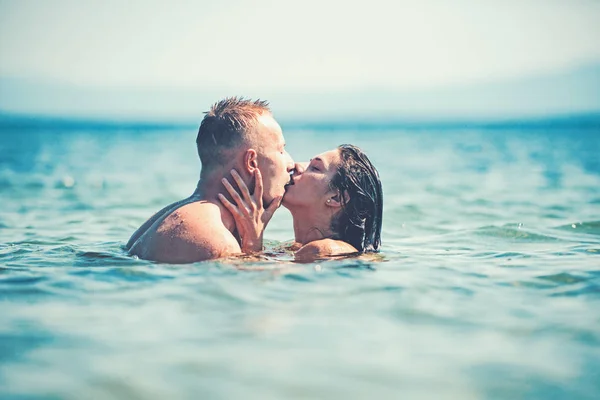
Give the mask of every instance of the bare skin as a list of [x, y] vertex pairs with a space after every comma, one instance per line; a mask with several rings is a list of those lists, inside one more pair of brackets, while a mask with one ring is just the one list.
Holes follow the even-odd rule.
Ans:
[[352, 255], [359, 252], [351, 245], [343, 241], [327, 238], [313, 241], [301, 246], [294, 254], [295, 261], [304, 263], [305, 261], [307, 263], [330, 258], [341, 257]]
[[[332, 239], [331, 222], [334, 215], [339, 212], [341, 206], [339, 193], [330, 190], [328, 184], [336, 170], [336, 163], [340, 160], [336, 149], [318, 156], [310, 162], [315, 165], [296, 164], [293, 180], [299, 187], [289, 186], [284, 199], [284, 205], [290, 193], [298, 193], [294, 198], [290, 199], [288, 208], [292, 211], [294, 222], [295, 243], [292, 247], [295, 252], [295, 260], [299, 262], [310, 262], [322, 259], [351, 255], [359, 252], [352, 245], [340, 240]], [[263, 209], [256, 195], [252, 196], [241, 180], [236, 177], [235, 171], [231, 171], [235, 182], [242, 195], [238, 195], [237, 190], [230, 184], [225, 186], [231, 197], [231, 201], [223, 196], [219, 197], [224, 206], [229, 210], [234, 219], [239, 233], [248, 241], [246, 252], [259, 251], [262, 247], [262, 233], [266, 224], [272, 215], [271, 211]], [[260, 171], [257, 171], [257, 188], [260, 184]]]
[[188, 198], [174, 203], [162, 209], [142, 225], [132, 236], [126, 246], [130, 253], [144, 259], [168, 263], [188, 263], [231, 256], [243, 253], [240, 235], [237, 230], [235, 221], [231, 213], [218, 199], [218, 194], [223, 191], [223, 178], [230, 177], [229, 173], [234, 167], [239, 173], [239, 177], [247, 187], [254, 188], [254, 172], [260, 168], [267, 173], [264, 184], [261, 188], [262, 194], [261, 199], [272, 213], [279, 205], [294, 164], [284, 148], [285, 144], [280, 127], [270, 114], [260, 115], [253, 136], [253, 141], [241, 148], [232, 149], [227, 163], [221, 167], [203, 174], [194, 193]]
[[189, 198], [173, 204], [162, 210], [154, 216], [135, 233], [129, 248], [130, 253], [144, 259], [169, 263], [189, 263], [228, 256], [241, 253], [234, 227], [231, 223], [231, 217], [222, 211], [220, 207], [212, 202], [205, 200], [200, 200], [198, 195], [193, 195]]
[[219, 199], [232, 215], [235, 221], [237, 231], [241, 245], [241, 249], [244, 254], [252, 254], [262, 251], [263, 239], [263, 234], [266, 227], [273, 215], [275, 211], [281, 204], [282, 196], [272, 203], [267, 209], [263, 209], [263, 183], [261, 171], [257, 169], [255, 171], [255, 189], [253, 194], [250, 193], [246, 185], [240, 175], [234, 170], [230, 171], [232, 176], [242, 194], [243, 199], [233, 186], [229, 182], [225, 177], [222, 181], [231, 198], [237, 203], [238, 207], [235, 207], [231, 201], [223, 194], [218, 194]]
[[355, 247], [341, 240], [332, 239], [331, 222], [335, 215], [341, 211], [341, 193], [330, 188], [329, 184], [337, 171], [337, 166], [340, 161], [339, 151], [335, 149], [317, 155], [308, 163], [297, 163], [293, 177], [293, 184], [289, 186], [282, 204], [292, 212], [296, 245], [298, 249], [295, 254], [295, 260], [302, 262], [310, 262], [315, 260], [348, 255], [358, 253]]

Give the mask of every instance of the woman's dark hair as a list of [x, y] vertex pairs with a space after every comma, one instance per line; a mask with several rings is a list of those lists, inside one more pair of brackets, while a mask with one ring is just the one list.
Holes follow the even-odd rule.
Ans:
[[339, 191], [342, 208], [340, 212], [333, 218], [331, 228], [334, 233], [335, 238], [342, 240], [352, 245], [361, 252], [371, 252], [378, 251], [381, 243], [381, 237], [383, 202], [383, 193], [380, 178], [376, 169], [364, 153], [356, 146], [345, 144], [338, 147], [341, 158], [336, 174], [330, 183], [330, 189]]

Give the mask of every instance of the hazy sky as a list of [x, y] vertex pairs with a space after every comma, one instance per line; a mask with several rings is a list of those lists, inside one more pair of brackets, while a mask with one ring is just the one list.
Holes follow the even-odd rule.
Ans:
[[387, 1], [313, 0], [291, 1], [186, 1], [0, 0], [0, 77], [38, 79], [85, 87], [135, 88], [139, 87], [200, 89], [229, 88], [238, 91], [280, 91], [308, 92], [380, 88], [406, 90], [485, 82], [551, 73], [600, 62], [600, 1], [587, 0], [499, 1]]
[[0, 5], [0, 75], [49, 78], [86, 85], [127, 85], [184, 86], [227, 85], [246, 88], [362, 87], [367, 86], [416, 87], [494, 79], [561, 69], [600, 59], [600, 1], [553, 0], [533, 1], [353, 1], [343, 0], [263, 1], [159, 1], [1, 0]]

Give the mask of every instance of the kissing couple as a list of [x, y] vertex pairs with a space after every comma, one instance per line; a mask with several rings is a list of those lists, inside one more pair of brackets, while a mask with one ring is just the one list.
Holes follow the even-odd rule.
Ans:
[[187, 263], [246, 254], [259, 254], [263, 249], [263, 233], [275, 211], [282, 205], [292, 213], [295, 242], [292, 248], [296, 261], [306, 262], [330, 257], [351, 255], [378, 251], [381, 243], [383, 196], [379, 174], [368, 158], [358, 147], [345, 144], [315, 156], [307, 163], [295, 163], [286, 150], [284, 135], [265, 101], [232, 97], [216, 102], [204, 116], [197, 135], [196, 144], [201, 164], [200, 178], [194, 192], [190, 197], [167, 206], [152, 216], [132, 236], [125, 247], [129, 253], [143, 259], [166, 263]]

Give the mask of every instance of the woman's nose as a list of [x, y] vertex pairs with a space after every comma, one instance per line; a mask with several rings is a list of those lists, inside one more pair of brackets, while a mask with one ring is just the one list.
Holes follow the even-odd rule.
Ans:
[[300, 174], [304, 172], [306, 170], [308, 163], [304, 162], [296, 162], [295, 164], [295, 168], [296, 174]]

